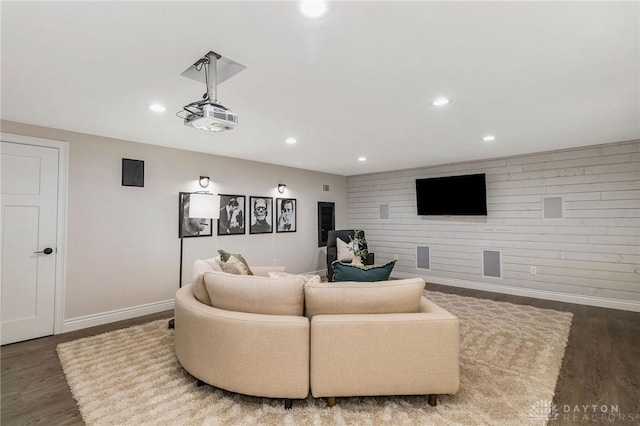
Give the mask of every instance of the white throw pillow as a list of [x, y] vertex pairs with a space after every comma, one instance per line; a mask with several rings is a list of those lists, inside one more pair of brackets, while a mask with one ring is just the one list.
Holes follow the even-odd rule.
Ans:
[[270, 278], [277, 278], [290, 277], [301, 276], [305, 280], [305, 284], [310, 283], [320, 283], [322, 278], [318, 275], [312, 274], [293, 274], [285, 272], [275, 271], [269, 271], [268, 274]]
[[342, 239], [338, 238], [336, 239], [337, 251], [337, 260], [344, 262], [351, 262], [354, 257], [354, 246], [357, 250], [357, 242], [354, 241], [350, 243], [345, 243]]

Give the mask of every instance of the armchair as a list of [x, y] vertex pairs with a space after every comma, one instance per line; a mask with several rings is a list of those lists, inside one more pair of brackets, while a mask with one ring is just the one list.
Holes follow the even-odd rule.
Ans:
[[[352, 230], [332, 230], [328, 232], [327, 249], [326, 259], [327, 263], [327, 278], [329, 282], [333, 282], [333, 270], [331, 265], [337, 258], [337, 238], [338, 238], [347, 243], [353, 238], [355, 230], [351, 229]], [[366, 265], [373, 265], [375, 261], [374, 253], [369, 252], [366, 259], [363, 263]], [[364, 238], [365, 236], [364, 231], [361, 231]], [[367, 248], [366, 243], [364, 248]]]

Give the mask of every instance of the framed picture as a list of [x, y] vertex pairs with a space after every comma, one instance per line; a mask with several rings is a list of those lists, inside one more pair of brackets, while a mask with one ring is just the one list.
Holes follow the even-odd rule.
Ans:
[[186, 192], [179, 192], [179, 238], [200, 237], [212, 236], [212, 219], [200, 218], [189, 218], [189, 211], [190, 193]]
[[218, 228], [217, 235], [236, 235], [245, 234], [245, 196], [239, 195], [230, 195], [220, 194], [220, 213], [218, 221]]
[[273, 197], [266, 197], [250, 196], [249, 204], [251, 221], [250, 222], [250, 234], [273, 233]]
[[276, 205], [277, 223], [276, 232], [295, 232], [297, 225], [296, 216], [297, 218], [297, 204], [296, 199], [286, 198], [276, 198]]

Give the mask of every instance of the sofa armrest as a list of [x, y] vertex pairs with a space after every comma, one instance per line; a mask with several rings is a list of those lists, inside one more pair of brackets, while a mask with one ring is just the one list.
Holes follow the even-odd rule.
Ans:
[[444, 318], [457, 318], [447, 311], [428, 299], [424, 296], [421, 296], [419, 310], [419, 312], [424, 313], [432, 313], [434, 318], [436, 316]]
[[180, 289], [176, 295], [175, 318], [175, 349], [177, 358], [185, 369], [194, 376], [214, 386], [243, 394], [279, 398], [306, 398], [309, 391], [308, 367], [309, 349], [309, 322], [306, 317], [296, 316], [253, 314], [222, 310], [205, 305], [196, 300], [189, 285]]
[[405, 314], [325, 315], [313, 316], [311, 323], [311, 344], [310, 373], [311, 389], [314, 397], [372, 395], [448, 394], [457, 392], [459, 385], [459, 323], [457, 318], [445, 311], [441, 312], [430, 306], [429, 302], [424, 305], [434, 311]]

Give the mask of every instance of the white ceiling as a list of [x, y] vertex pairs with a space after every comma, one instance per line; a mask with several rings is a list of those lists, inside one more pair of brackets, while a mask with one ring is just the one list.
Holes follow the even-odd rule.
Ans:
[[[640, 138], [640, 2], [332, 2], [327, 16], [315, 21], [301, 17], [294, 2], [1, 2], [2, 65], [2, 119], [146, 143], [340, 174], [350, 175], [504, 156]], [[237, 129], [217, 134], [186, 127], [175, 115], [186, 104], [199, 99], [205, 91], [205, 85], [179, 75], [210, 49], [248, 67], [218, 87], [219, 102], [240, 115]], [[433, 108], [430, 101], [443, 94], [453, 100], [446, 108]], [[165, 115], [152, 114], [147, 107], [154, 101], [168, 106]], [[480, 141], [485, 134], [495, 134], [492, 144]], [[292, 135], [299, 141], [292, 147], [283, 141]], [[365, 163], [356, 161], [361, 154], [369, 158]]]

